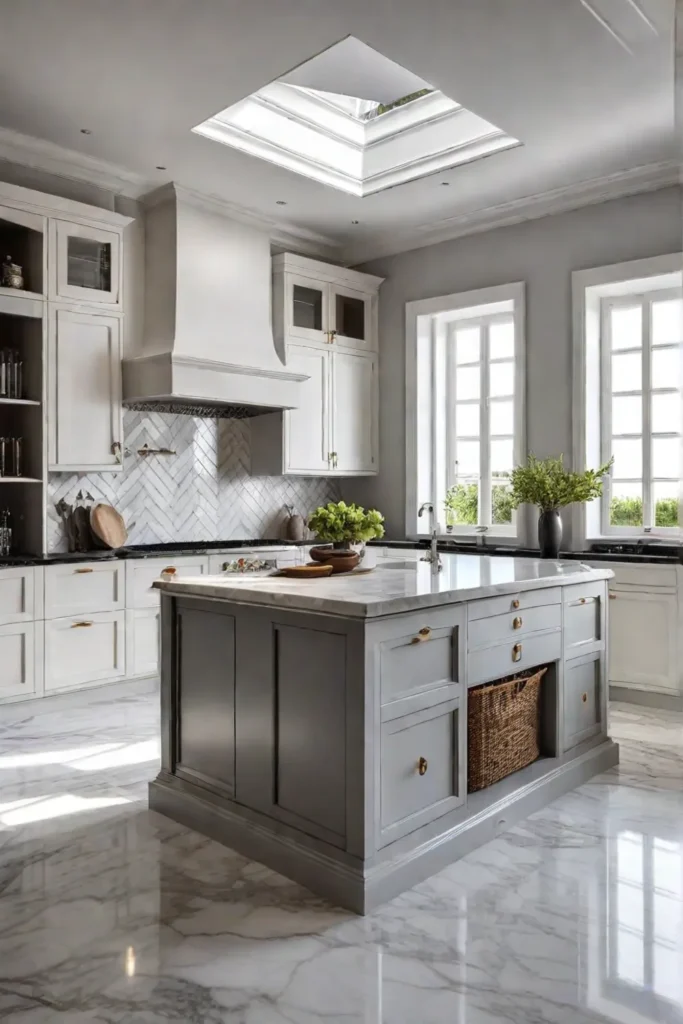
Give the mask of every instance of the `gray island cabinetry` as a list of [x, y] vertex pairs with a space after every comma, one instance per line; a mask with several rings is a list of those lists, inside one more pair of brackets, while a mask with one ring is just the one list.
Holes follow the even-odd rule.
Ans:
[[[395, 562], [368, 574], [315, 580], [207, 577], [157, 584], [162, 592], [162, 769], [150, 788], [150, 807], [266, 864], [345, 907], [362, 914], [407, 889], [558, 796], [618, 762], [618, 748], [606, 735], [607, 570], [592, 570], [580, 564], [446, 554], [441, 573], [425, 562]], [[487, 789], [467, 795], [467, 688], [539, 665], [549, 665], [541, 690], [539, 760]]]

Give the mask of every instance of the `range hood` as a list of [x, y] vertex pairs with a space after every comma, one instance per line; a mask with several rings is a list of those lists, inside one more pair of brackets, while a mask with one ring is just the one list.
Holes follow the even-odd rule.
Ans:
[[123, 399], [127, 406], [206, 414], [248, 416], [299, 406], [299, 389], [307, 376], [287, 370], [283, 353], [276, 352], [271, 325], [271, 257], [269, 236], [263, 231], [225, 216], [219, 204], [171, 183], [145, 199], [145, 298], [143, 347], [123, 362]]

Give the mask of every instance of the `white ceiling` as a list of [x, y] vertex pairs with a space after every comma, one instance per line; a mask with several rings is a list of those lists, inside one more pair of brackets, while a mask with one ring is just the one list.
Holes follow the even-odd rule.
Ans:
[[[152, 187], [171, 180], [321, 236], [348, 262], [412, 246], [475, 218], [480, 211], [584, 182], [674, 160], [676, 151], [673, 128], [673, 0], [590, 0], [628, 49], [577, 0], [204, 0], [0, 0], [0, 126], [133, 171]], [[521, 147], [362, 199], [345, 194], [191, 133], [191, 127], [292, 69], [351, 33], [523, 142]], [[637, 13], [640, 6], [656, 31]]]

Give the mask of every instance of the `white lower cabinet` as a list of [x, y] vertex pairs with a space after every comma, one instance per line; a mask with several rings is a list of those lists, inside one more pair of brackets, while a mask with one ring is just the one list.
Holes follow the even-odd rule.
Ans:
[[127, 675], [131, 677], [151, 676], [159, 674], [160, 664], [160, 611], [158, 607], [154, 608], [132, 609], [126, 612]]
[[17, 699], [28, 698], [41, 692], [43, 667], [42, 648], [42, 623], [31, 623], [19, 622], [0, 626], [0, 699]]
[[177, 576], [198, 576], [206, 574], [209, 568], [209, 559], [204, 555], [161, 558], [156, 558], [128, 560], [121, 564], [122, 570], [125, 563], [126, 589], [126, 604], [128, 608], [159, 608], [159, 594], [152, 584], [160, 578], [161, 572], [168, 567], [175, 567]]
[[84, 616], [53, 619], [45, 621], [45, 692], [69, 689], [92, 683], [119, 680], [126, 676], [125, 647], [125, 611], [109, 611], [92, 613]]
[[679, 694], [681, 690], [680, 677], [681, 670], [678, 663], [678, 644], [679, 622], [677, 593], [617, 589], [610, 591], [609, 610], [609, 647], [610, 657], [609, 678], [611, 683], [639, 689]]

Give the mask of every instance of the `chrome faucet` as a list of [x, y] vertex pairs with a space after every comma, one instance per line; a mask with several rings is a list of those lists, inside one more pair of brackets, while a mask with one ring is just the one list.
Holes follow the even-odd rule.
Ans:
[[422, 557], [421, 560], [430, 563], [435, 571], [440, 571], [442, 568], [442, 563], [438, 551], [438, 538], [434, 516], [434, 507], [432, 502], [425, 502], [420, 507], [418, 511], [418, 517], [421, 517], [426, 510], [430, 516], [430, 529], [431, 533], [430, 548], [429, 552]]

